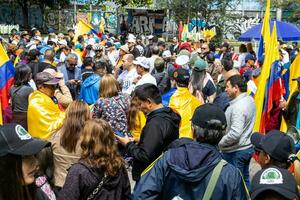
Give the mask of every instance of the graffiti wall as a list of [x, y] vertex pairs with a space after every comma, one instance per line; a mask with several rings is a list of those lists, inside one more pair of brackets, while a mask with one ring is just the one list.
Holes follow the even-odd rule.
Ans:
[[129, 8], [128, 12], [127, 21], [126, 19], [129, 29], [129, 31], [138, 34], [150, 35], [151, 34], [161, 35], [167, 33], [176, 33], [178, 27], [176, 23], [172, 20], [167, 17], [166, 14], [165, 10], [159, 10], [155, 11], [151, 10], [130, 10]]

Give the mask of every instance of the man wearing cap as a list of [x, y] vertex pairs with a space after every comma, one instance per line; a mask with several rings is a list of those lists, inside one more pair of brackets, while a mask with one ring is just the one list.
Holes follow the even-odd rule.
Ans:
[[135, 84], [133, 82], [138, 76], [136, 68], [134, 64], [133, 65], [134, 57], [132, 54], [127, 54], [123, 56], [123, 70], [121, 74], [119, 75], [117, 79], [120, 84], [122, 88], [122, 93], [124, 93], [130, 95], [135, 88]]
[[249, 166], [250, 160], [254, 151], [251, 143], [250, 139], [254, 125], [255, 120], [256, 110], [255, 104], [253, 98], [246, 93], [247, 89], [247, 84], [240, 75], [234, 75], [227, 79], [226, 84], [226, 91], [231, 100], [227, 109], [226, 110], [227, 127], [226, 134], [219, 143], [219, 147], [223, 154], [226, 161], [232, 164], [240, 170], [243, 176], [248, 187], [249, 187]]
[[124, 45], [120, 47], [119, 51], [119, 55], [115, 66], [114, 67], [114, 72], [115, 77], [117, 77], [120, 69], [121, 69], [123, 63], [122, 59], [123, 61], [123, 56], [126, 54], [130, 54], [129, 49], [127, 45]]
[[266, 168], [273, 166], [276, 166], [281, 168], [288, 169], [292, 163], [290, 159], [289, 159], [291, 155], [295, 153], [295, 151], [294, 142], [292, 138], [286, 134], [278, 130], [271, 130], [273, 131], [269, 131], [266, 135], [264, 135], [260, 133], [254, 133], [251, 137], [251, 142], [256, 150], [257, 160], [263, 169]]
[[29, 97], [28, 114], [27, 112], [28, 118], [28, 130], [34, 138], [35, 137], [46, 140], [49, 139], [53, 131], [60, 127], [62, 125], [65, 115], [60, 109], [56, 98], [54, 97], [54, 93], [57, 86], [60, 80], [56, 78], [50, 74], [46, 72], [41, 72], [36, 74], [35, 80], [38, 89], [32, 93]]
[[177, 111], [180, 115], [182, 120], [181, 122], [180, 131], [179, 130], [180, 135], [178, 136], [183, 137], [192, 138], [191, 124], [190, 121], [196, 108], [201, 105], [201, 102], [194, 96], [190, 93], [188, 88], [190, 77], [189, 71], [185, 69], [181, 68], [182, 69], [178, 69], [173, 73], [173, 77], [176, 83], [177, 90], [175, 92], [170, 98], [169, 107]]
[[23, 31], [22, 33], [21, 31], [21, 38], [18, 44], [19, 47], [21, 48], [25, 48], [27, 44], [28, 44], [30, 40], [30, 36], [28, 32], [27, 31]]
[[[198, 199], [231, 200], [244, 200], [249, 199], [246, 192], [240, 172], [232, 165], [223, 160], [217, 146], [222, 137], [225, 133], [226, 125], [226, 118], [224, 112], [218, 107], [212, 104], [204, 104], [196, 109], [191, 120], [192, 125], [193, 139], [187, 138], [180, 138], [169, 145], [168, 150], [147, 169], [143, 172], [142, 176], [135, 189], [133, 195], [133, 200], [140, 199]], [[212, 183], [214, 179], [215, 184]]]
[[299, 200], [300, 196], [298, 190], [298, 186], [293, 176], [289, 172], [288, 170], [272, 166], [274, 167], [263, 169], [256, 173], [253, 178], [251, 185], [251, 199], [254, 200]]
[[129, 53], [135, 56], [133, 57], [136, 58], [143, 55], [140, 54], [140, 52], [136, 47], [136, 41], [135, 37], [132, 37], [128, 39], [128, 43], [127, 44], [129, 49]]
[[138, 57], [133, 62], [136, 66], [137, 73], [139, 76], [133, 80], [133, 84], [135, 84], [135, 86], [144, 85], [142, 84], [149, 83], [154, 84], [156, 87], [157, 83], [156, 80], [149, 72], [150, 68], [150, 64], [148, 58], [144, 57]]

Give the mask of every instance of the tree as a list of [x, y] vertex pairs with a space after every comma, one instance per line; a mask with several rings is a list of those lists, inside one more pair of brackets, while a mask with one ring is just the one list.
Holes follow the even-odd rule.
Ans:
[[126, 6], [141, 7], [146, 7], [151, 5], [152, 4], [152, 0], [115, 0], [116, 3], [122, 5], [120, 6], [124, 6], [128, 5]]

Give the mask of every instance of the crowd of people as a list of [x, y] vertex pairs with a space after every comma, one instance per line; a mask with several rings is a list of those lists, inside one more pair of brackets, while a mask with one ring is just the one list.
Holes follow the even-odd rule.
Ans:
[[[169, 42], [152, 35], [145, 37], [128, 34], [126, 38], [111, 34], [103, 35], [99, 37], [91, 33], [77, 36], [71, 28], [66, 35], [61, 33], [57, 34], [50, 28], [46, 37], [42, 38], [40, 31], [34, 28], [31, 32], [13, 32], [8, 43], [4, 45], [10, 60], [15, 66], [14, 83], [9, 92], [11, 110], [4, 113], [4, 124], [0, 128], [0, 200], [40, 199], [44, 200], [67, 199], [204, 199], [246, 199], [264, 200], [271, 199], [300, 199], [298, 188], [300, 181], [300, 162], [297, 156], [299, 142], [279, 130], [282, 115], [290, 125], [300, 129], [300, 120], [298, 107], [300, 86], [300, 76], [298, 79], [299, 89], [288, 103], [282, 98], [274, 104], [271, 119], [266, 126], [266, 133], [253, 133], [256, 113], [256, 108], [253, 97], [257, 88], [264, 58], [258, 58], [250, 43], [241, 45], [237, 54], [226, 39], [220, 47], [207, 39], [182, 41], [175, 37]], [[292, 62], [298, 54], [297, 44], [288, 45], [279, 42], [280, 56], [280, 70], [284, 70], [287, 62]], [[251, 158], [262, 167], [252, 178], [249, 174], [250, 162]], [[135, 184], [130, 184], [129, 171]]]

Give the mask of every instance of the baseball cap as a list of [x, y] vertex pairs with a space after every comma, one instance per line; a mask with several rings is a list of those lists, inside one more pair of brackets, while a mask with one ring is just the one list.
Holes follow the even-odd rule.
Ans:
[[245, 59], [246, 63], [248, 60], [252, 60], [255, 61], [255, 59], [254, 55], [253, 55], [249, 53], [247, 55], [246, 53]]
[[109, 48], [114, 46], [114, 43], [112, 42], [107, 42], [105, 46], [105, 48]]
[[195, 61], [194, 65], [194, 69], [197, 71], [201, 71], [205, 70], [208, 66], [208, 63], [202, 59], [200, 58], [199, 58]]
[[178, 68], [180, 69], [176, 69], [173, 74], [173, 77], [176, 82], [180, 84], [188, 84], [190, 79], [190, 75], [188, 70], [183, 68]]
[[32, 138], [28, 132], [20, 125], [18, 124], [12, 123], [10, 124], [6, 124], [2, 126], [0, 126], [0, 156], [4, 156], [8, 154], [27, 156], [36, 154], [40, 151], [45, 147], [50, 146], [51, 143], [46, 141], [35, 138]]
[[65, 40], [59, 40], [58, 43], [58, 45], [62, 45], [67, 46], [67, 41]]
[[271, 156], [272, 158], [282, 162], [287, 162], [288, 158], [290, 154], [294, 153], [295, 149], [294, 148], [294, 142], [292, 138], [286, 134], [278, 130], [271, 130], [265, 135], [258, 133], [257, 132], [252, 134], [251, 138], [251, 142], [254, 146], [256, 148], [265, 152]]
[[150, 65], [149, 60], [145, 57], [137, 57], [136, 60], [133, 61], [133, 64], [138, 65], [146, 69], [150, 69]]
[[202, 128], [205, 128], [217, 130], [225, 130], [225, 129], [227, 125], [226, 118], [224, 111], [218, 106], [210, 103], [207, 103], [203, 105], [198, 107], [195, 111], [191, 120], [193, 124], [198, 126]]
[[189, 56], [185, 55], [181, 55], [177, 57], [175, 61], [175, 63], [181, 66], [185, 65], [189, 63]]
[[297, 184], [292, 174], [290, 174], [288, 170], [282, 168], [278, 168], [273, 166], [272, 167], [261, 170], [257, 172], [254, 176], [252, 180], [251, 189], [252, 187], [251, 194], [251, 199], [255, 199], [261, 194], [266, 191], [272, 191], [277, 193], [288, 199], [295, 199], [293, 198], [299, 199], [299, 194], [297, 188]]
[[128, 54], [129, 52], [130, 54], [129, 49], [127, 45], [122, 45], [120, 48], [120, 50], [124, 50], [123, 51]]
[[57, 83], [61, 80], [59, 79], [54, 77], [54, 76], [47, 72], [40, 72], [36, 74], [35, 79], [35, 83], [38, 85], [44, 84], [47, 85], [54, 85], [59, 84]]
[[168, 58], [172, 57], [170, 50], [165, 50], [162, 54], [162, 58]]
[[20, 35], [22, 36], [20, 37], [27, 35], [29, 35], [28, 31], [22, 31]]
[[55, 69], [49, 68], [47, 68], [42, 71], [45, 72], [46, 72], [50, 74], [56, 78], [58, 79], [62, 79], [63, 78], [63, 74], [54, 70]]
[[128, 41], [128, 43], [134, 43], [135, 45], [136, 41], [134, 38], [129, 38]]

